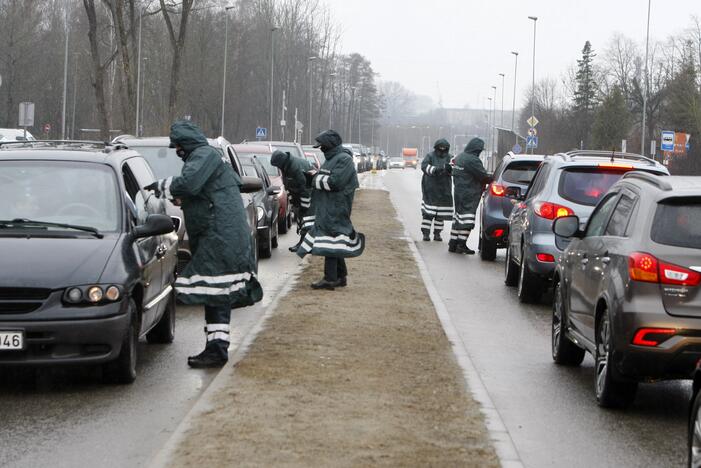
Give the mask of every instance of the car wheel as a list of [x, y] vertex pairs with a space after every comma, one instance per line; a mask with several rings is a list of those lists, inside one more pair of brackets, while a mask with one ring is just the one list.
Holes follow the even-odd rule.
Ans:
[[286, 213], [285, 216], [279, 218], [278, 221], [278, 232], [281, 234], [286, 234], [288, 231], [289, 225], [288, 220], [288, 216]]
[[286, 220], [288, 231], [292, 226], [293, 220], [293, 216], [291, 211], [287, 214]]
[[138, 341], [138, 333], [136, 316], [137, 314], [136, 304], [130, 297], [128, 314], [130, 318], [130, 322], [122, 342], [120, 352], [116, 360], [103, 364], [103, 377], [109, 382], [123, 384], [131, 384], [136, 378], [137, 347]]
[[516, 286], [519, 272], [517, 266], [512, 258], [511, 251], [511, 247], [507, 246], [506, 258], [505, 263], [505, 285], [510, 286]]
[[610, 408], [619, 408], [628, 406], [633, 400], [637, 389], [637, 382], [623, 381], [615, 377], [613, 368], [611, 365], [611, 356], [613, 349], [613, 339], [611, 331], [611, 323], [608, 311], [604, 310], [597, 326], [596, 334], [595, 361], [595, 388], [597, 401], [600, 406]]
[[566, 335], [567, 323], [566, 311], [564, 297], [561, 282], [559, 281], [555, 284], [554, 291], [554, 296], [552, 316], [552, 359], [558, 364], [573, 366], [577, 366], [581, 364], [585, 355], [585, 350], [574, 344]]
[[483, 232], [480, 232], [480, 259], [487, 261], [493, 261], [496, 257], [496, 253], [497, 249], [495, 240], [486, 238]]
[[529, 268], [527, 262], [525, 249], [522, 249], [521, 258], [521, 262], [518, 279], [518, 298], [521, 303], [537, 303], [542, 295], [543, 291], [542, 282]]
[[266, 234], [258, 239], [259, 250], [258, 250], [260, 258], [264, 258], [266, 259], [272, 257], [272, 233], [270, 227], [267, 230]]
[[273, 249], [277, 248], [278, 246], [279, 231], [278, 228], [278, 222], [274, 222], [276, 223], [272, 223], [271, 230], [273, 232], [273, 236], [271, 241], [271, 245]]
[[169, 295], [165, 311], [156, 325], [147, 333], [146, 338], [149, 344], [168, 344], [174, 342], [175, 332], [176, 311], [175, 298], [175, 291], [173, 290]]
[[688, 436], [688, 466], [692, 468], [696, 468], [701, 466], [701, 391], [697, 391], [693, 400], [689, 419]]

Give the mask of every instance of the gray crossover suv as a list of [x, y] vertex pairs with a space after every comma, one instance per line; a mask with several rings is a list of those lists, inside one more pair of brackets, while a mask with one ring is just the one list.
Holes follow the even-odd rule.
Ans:
[[628, 171], [639, 170], [658, 175], [668, 175], [668, 170], [662, 165], [641, 155], [583, 150], [546, 156], [525, 195], [517, 198], [519, 202], [510, 215], [505, 272], [505, 283], [510, 286], [518, 286], [518, 297], [523, 302], [537, 302], [549, 286], [556, 260], [567, 245], [567, 240], [554, 235], [552, 229], [553, 220], [564, 216], [577, 215], [582, 223], [586, 222], [601, 197]]
[[691, 378], [701, 354], [701, 177], [660, 177], [636, 171], [627, 174], [606, 193], [582, 230], [578, 216], [559, 217], [552, 227], [556, 235], [572, 239], [557, 264], [553, 279], [555, 291], [552, 319], [552, 356], [556, 363], [569, 365], [580, 365], [586, 351], [594, 355], [596, 372], [595, 387], [598, 404], [607, 407], [624, 406], [632, 401], [639, 381]]

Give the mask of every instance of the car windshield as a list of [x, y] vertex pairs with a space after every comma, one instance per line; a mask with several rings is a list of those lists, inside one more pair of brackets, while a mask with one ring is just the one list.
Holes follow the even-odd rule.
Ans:
[[401, 157], [392, 157], [391, 156], [390, 161], [397, 162], [403, 162], [403, 158]]
[[[103, 232], [113, 232], [118, 230], [121, 212], [115, 175], [111, 168], [102, 164], [60, 161], [0, 161], [0, 220], [24, 219], [49, 223], [56, 223], [91, 227]], [[51, 227], [50, 229], [63, 229]]]
[[294, 157], [303, 158], [303, 154], [300, 152], [299, 148], [295, 145], [281, 145], [277, 144], [279, 145], [275, 145], [275, 149], [278, 150], [285, 152], [289, 154]]
[[268, 153], [261, 154], [252, 152], [245, 152], [237, 151], [237, 154], [241, 160], [241, 158], [250, 158], [255, 157], [261, 164], [265, 170], [268, 175], [272, 177], [280, 176], [279, 169], [271, 164], [271, 159], [272, 155]]
[[518, 162], [513, 162], [507, 166], [502, 175], [502, 180], [507, 183], [524, 184], [530, 184], [540, 164], [540, 161], [522, 161]]
[[666, 245], [689, 248], [701, 249], [701, 198], [682, 198], [678, 199], [665, 200], [658, 205], [652, 227], [651, 237], [654, 242]]
[[245, 176], [252, 177], [258, 177], [258, 174], [254, 165], [246, 164], [242, 164], [242, 168], [244, 172]]
[[586, 168], [567, 169], [563, 171], [560, 179], [559, 190], [559, 195], [565, 199], [581, 205], [595, 206], [601, 198], [610, 188], [615, 183], [622, 177], [625, 171], [615, 170], [604, 170], [594, 167]]
[[182, 170], [183, 162], [177, 155], [175, 149], [166, 147], [150, 146], [142, 146], [130, 145], [129, 148], [135, 150], [145, 158], [151, 167], [157, 180], [180, 175]]

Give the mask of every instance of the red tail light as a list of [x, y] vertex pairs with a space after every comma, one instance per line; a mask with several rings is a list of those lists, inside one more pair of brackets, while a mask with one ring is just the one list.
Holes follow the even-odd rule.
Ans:
[[598, 167], [603, 168], [614, 169], [629, 170], [633, 170], [634, 166], [629, 164], [619, 163], [612, 163], [608, 162], [610, 163], [600, 163], [599, 162]]
[[535, 213], [539, 216], [546, 219], [553, 220], [557, 218], [574, 215], [574, 212], [570, 208], [552, 203], [546, 202], [539, 202], [534, 205]]
[[635, 333], [632, 344], [640, 346], [654, 347], [657, 346], [669, 338], [676, 333], [676, 329], [656, 328], [642, 328]]
[[701, 282], [701, 274], [695, 271], [676, 265], [660, 261], [650, 254], [637, 252], [630, 255], [629, 260], [629, 274], [632, 280], [644, 282], [658, 283], [671, 285], [688, 286], [698, 286]]
[[502, 237], [504, 233], [504, 230], [502, 229], [495, 229], [492, 234], [494, 238], [495, 237]]
[[536, 255], [537, 260], [541, 262], [548, 263], [553, 263], [555, 260], [554, 256], [550, 254], [540, 253]]
[[490, 191], [492, 195], [499, 197], [501, 197], [505, 195], [505, 188], [504, 186], [493, 183], [490, 186]]

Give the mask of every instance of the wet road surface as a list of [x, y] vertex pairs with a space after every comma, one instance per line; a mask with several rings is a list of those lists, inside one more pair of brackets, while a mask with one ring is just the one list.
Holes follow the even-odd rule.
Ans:
[[[364, 176], [366, 186], [385, 187], [390, 190], [392, 199], [427, 265], [429, 272], [488, 391], [511, 435], [517, 449], [526, 467], [639, 467], [686, 466], [686, 419], [691, 390], [689, 382], [668, 382], [641, 384], [634, 404], [626, 410], [607, 410], [597, 407], [594, 391], [594, 363], [589, 355], [580, 367], [570, 368], [554, 365], [550, 355], [550, 330], [551, 310], [546, 297], [540, 305], [520, 305], [514, 288], [507, 288], [503, 283], [504, 251], [500, 250], [496, 262], [482, 262], [478, 256], [460, 256], [446, 252], [450, 224], [446, 223], [444, 243], [420, 241], [420, 171], [405, 169]], [[470, 236], [468, 246], [477, 251], [477, 231]]]
[[[204, 346], [204, 313], [200, 307], [178, 306], [175, 342], [169, 345], [149, 345], [144, 341], [139, 344], [138, 378], [134, 384], [122, 386], [101, 383], [97, 372], [84, 369], [73, 369], [30, 371], [0, 370], [0, 467], [76, 467], [80, 466], [125, 467], [144, 466], [165, 442], [216, 374], [216, 370], [192, 370], [187, 367], [186, 356], [198, 353]], [[299, 258], [286, 250], [297, 239], [293, 231], [280, 238], [280, 246], [270, 259], [260, 261], [259, 276], [265, 292], [265, 299], [254, 307], [233, 310], [231, 322], [231, 352], [235, 349], [299, 264]]]

